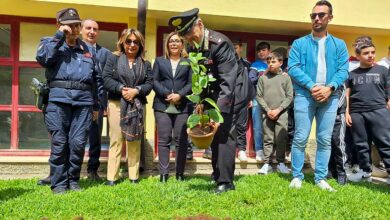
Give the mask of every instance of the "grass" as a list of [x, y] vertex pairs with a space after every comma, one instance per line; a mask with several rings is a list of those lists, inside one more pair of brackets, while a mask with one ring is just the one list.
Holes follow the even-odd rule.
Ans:
[[161, 184], [157, 177], [144, 177], [138, 185], [131, 185], [126, 179], [114, 187], [104, 186], [103, 181], [98, 183], [82, 180], [80, 185], [85, 189], [81, 192], [70, 192], [64, 195], [53, 195], [48, 186], [36, 186], [37, 179], [21, 180], [0, 180], [0, 219], [73, 219], [80, 216], [86, 219], [171, 219], [182, 217], [205, 215], [218, 218], [247, 219], [389, 219], [390, 213], [390, 186], [370, 183], [351, 184], [341, 187], [332, 179], [330, 183], [338, 192], [330, 193], [319, 189], [313, 185], [313, 176], [308, 174], [301, 190], [288, 189], [290, 176], [273, 173], [267, 176], [237, 176], [235, 182], [236, 190], [220, 195], [210, 193], [215, 186], [204, 176], [191, 176], [184, 182], [177, 182], [174, 178], [170, 178], [167, 184]]

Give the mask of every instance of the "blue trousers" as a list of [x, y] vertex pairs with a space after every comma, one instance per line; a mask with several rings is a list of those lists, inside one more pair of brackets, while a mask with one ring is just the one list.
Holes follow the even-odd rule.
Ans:
[[314, 117], [316, 120], [316, 137], [317, 147], [315, 165], [315, 182], [317, 183], [326, 178], [328, 171], [328, 167], [331, 151], [331, 139], [337, 112], [338, 102], [338, 96], [334, 95], [329, 97], [328, 101], [321, 103], [315, 101], [311, 96], [307, 97], [300, 95], [296, 95], [294, 99], [295, 132], [292, 147], [292, 165], [293, 177], [303, 179], [304, 177], [302, 170], [305, 158], [305, 150]]
[[73, 106], [70, 104], [55, 102], [49, 102], [44, 118], [46, 126], [51, 135], [51, 154], [49, 159], [51, 178], [51, 188], [66, 188], [70, 185], [77, 184], [80, 178], [81, 165], [82, 165], [87, 139], [92, 120], [92, 106]]
[[261, 107], [258, 103], [256, 99], [253, 99], [252, 102], [252, 117], [253, 127], [254, 139], [255, 151], [263, 150], [263, 137], [262, 124]]

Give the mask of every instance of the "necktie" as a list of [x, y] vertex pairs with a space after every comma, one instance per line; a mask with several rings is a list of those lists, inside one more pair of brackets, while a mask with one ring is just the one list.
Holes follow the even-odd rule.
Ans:
[[95, 59], [96, 57], [96, 48], [94, 47], [92, 47], [92, 54]]

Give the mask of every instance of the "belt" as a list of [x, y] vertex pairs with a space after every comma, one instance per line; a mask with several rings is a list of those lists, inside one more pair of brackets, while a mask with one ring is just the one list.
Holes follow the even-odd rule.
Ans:
[[58, 88], [71, 89], [87, 91], [91, 91], [92, 90], [92, 86], [88, 84], [82, 82], [76, 81], [63, 81], [57, 80], [49, 83], [49, 87], [52, 88]]

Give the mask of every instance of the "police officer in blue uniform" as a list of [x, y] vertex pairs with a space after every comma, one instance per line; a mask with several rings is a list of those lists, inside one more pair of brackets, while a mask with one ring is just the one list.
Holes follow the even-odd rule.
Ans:
[[224, 35], [218, 32], [205, 28], [202, 20], [198, 17], [199, 9], [195, 8], [179, 15], [170, 18], [169, 25], [175, 28], [178, 33], [183, 36], [192, 45], [194, 41], [201, 46], [198, 49], [193, 46], [189, 48], [189, 52], [195, 51], [202, 52], [203, 56], [208, 58], [204, 65], [208, 68], [208, 73], [213, 75], [217, 80], [209, 86], [209, 90], [205, 95], [213, 99], [217, 104], [225, 121], [219, 127], [211, 145], [212, 153], [213, 177], [217, 184], [214, 192], [218, 194], [236, 189], [233, 183], [235, 164], [236, 142], [234, 137], [235, 123], [233, 114], [242, 108], [246, 108], [248, 101], [248, 79], [244, 80], [244, 67], [238, 60], [232, 42]]
[[102, 95], [102, 81], [98, 66], [95, 61], [86, 44], [78, 38], [80, 31], [80, 18], [76, 9], [72, 8], [67, 8], [57, 12], [56, 16], [58, 29], [54, 36], [42, 38], [38, 48], [36, 59], [46, 70], [45, 75], [50, 88], [48, 104], [44, 114], [44, 118], [46, 126], [51, 135], [51, 154], [49, 159], [51, 178], [51, 188], [54, 194], [61, 194], [69, 190], [77, 191], [81, 190], [79, 184], [81, 165], [82, 165], [85, 148], [92, 120], [97, 116], [98, 111], [92, 112], [94, 107], [97, 111], [97, 106], [94, 106], [98, 97]]

